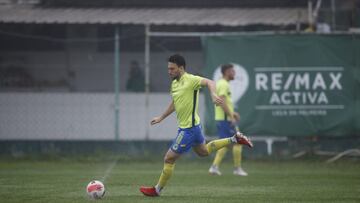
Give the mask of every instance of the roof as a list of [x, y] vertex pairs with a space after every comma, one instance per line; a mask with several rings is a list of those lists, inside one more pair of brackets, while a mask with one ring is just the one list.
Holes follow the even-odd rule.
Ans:
[[253, 24], [284, 25], [294, 24], [298, 22], [306, 22], [307, 18], [307, 10], [300, 8], [259, 8], [255, 9], [251, 8], [47, 8], [32, 6], [25, 6], [14, 5], [10, 6], [0, 6], [0, 22], [7, 23], [28, 23], [51, 24], [55, 23], [64, 24], [141, 24], [164, 25], [206, 25], [241, 26]]
[[[170, 8], [168, 7], [177, 8], [181, 7], [194, 8], [212, 8], [227, 7], [231, 8], [238, 7], [238, 8], [245, 7], [249, 8], [280, 7], [285, 7], [290, 8], [299, 7], [308, 8], [308, 1], [302, 0], [180, 0], [115, 0], [40, 0], [22, 0], [21, 3], [31, 1], [38, 1], [42, 5], [46, 6], [59, 7], [78, 7], [82, 8], [87, 7], [106, 7], [110, 8], [115, 7], [151, 7], [156, 8], [163, 7]], [[337, 6], [341, 3], [337, 2]], [[6, 0], [9, 1], [15, 1], [13, 0]], [[19, 2], [21, 0], [16, 0]]]

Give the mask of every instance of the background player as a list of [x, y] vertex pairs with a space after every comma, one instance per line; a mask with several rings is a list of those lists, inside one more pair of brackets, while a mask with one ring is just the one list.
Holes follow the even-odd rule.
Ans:
[[[220, 105], [215, 105], [215, 118], [217, 127], [218, 135], [220, 139], [227, 138], [233, 136], [238, 131], [236, 125], [240, 118], [239, 114], [234, 111], [234, 107], [231, 98], [231, 93], [229, 81], [234, 80], [235, 76], [235, 71], [232, 64], [225, 64], [221, 66], [222, 78], [216, 82], [216, 94], [222, 98], [224, 102]], [[239, 143], [232, 146], [234, 168], [233, 175], [247, 176], [248, 174], [243, 170], [241, 166], [242, 147]], [[221, 162], [226, 153], [230, 147], [230, 146], [219, 149], [217, 152], [212, 165], [209, 170], [209, 173], [215, 175], [221, 175], [219, 168]]]

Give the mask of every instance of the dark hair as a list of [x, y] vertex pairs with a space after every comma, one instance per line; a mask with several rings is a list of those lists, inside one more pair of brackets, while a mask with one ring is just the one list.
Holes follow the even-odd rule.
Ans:
[[233, 68], [233, 64], [224, 64], [221, 66], [221, 70], [222, 74], [225, 74], [226, 70], [231, 69], [229, 68]]
[[183, 66], [185, 70], [186, 64], [184, 57], [178, 54], [173, 54], [175, 55], [170, 56], [168, 60], [168, 62], [174, 63], [178, 65], [176, 66]]

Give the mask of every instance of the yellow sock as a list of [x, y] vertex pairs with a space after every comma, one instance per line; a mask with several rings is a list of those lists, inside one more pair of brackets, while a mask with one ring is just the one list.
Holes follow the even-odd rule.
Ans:
[[214, 158], [213, 165], [218, 166], [219, 166], [221, 162], [227, 151], [227, 149], [228, 148], [224, 147], [220, 149], [216, 152], [215, 160]]
[[217, 150], [222, 148], [232, 143], [232, 142], [231, 138], [223, 138], [225, 139], [220, 139], [214, 140], [208, 143], [206, 146], [209, 154], [213, 152], [213, 151], [217, 151]]
[[164, 163], [164, 166], [158, 182], [157, 186], [161, 187], [159, 188], [161, 189], [165, 186], [167, 182], [170, 178], [173, 172], [175, 164]]
[[236, 167], [240, 167], [241, 163], [242, 151], [242, 146], [239, 144], [235, 144], [233, 147], [233, 154], [234, 166]]

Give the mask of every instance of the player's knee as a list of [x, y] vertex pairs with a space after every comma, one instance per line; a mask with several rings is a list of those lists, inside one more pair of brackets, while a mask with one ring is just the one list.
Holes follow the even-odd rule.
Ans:
[[176, 159], [172, 157], [166, 156], [164, 158], [164, 163], [173, 164], [174, 164]]
[[204, 153], [199, 153], [200, 158], [201, 157], [205, 157], [209, 155], [205, 153]]
[[197, 153], [200, 157], [205, 157], [209, 155], [208, 151], [202, 150]]

